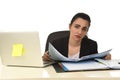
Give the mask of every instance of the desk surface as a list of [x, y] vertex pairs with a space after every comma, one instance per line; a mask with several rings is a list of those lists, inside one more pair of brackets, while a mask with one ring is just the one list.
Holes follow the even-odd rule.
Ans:
[[52, 66], [50, 66], [43, 68], [36, 68], [20, 67], [11, 67], [5, 66], [1, 64], [1, 58], [0, 61], [0, 80], [10, 80], [8, 79], [13, 80], [74, 80], [72, 79], [77, 80], [109, 80], [107, 79], [111, 80], [115, 79], [116, 80], [120, 80], [120, 70], [111, 70], [95, 71], [86, 71], [72, 72], [60, 73], [56, 73], [56, 72]]

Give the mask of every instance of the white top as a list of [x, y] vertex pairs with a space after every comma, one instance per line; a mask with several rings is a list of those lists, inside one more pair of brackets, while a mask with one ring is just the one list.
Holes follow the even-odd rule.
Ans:
[[79, 56], [80, 52], [78, 52], [78, 53], [72, 56], [67, 56], [71, 59], [79, 59]]

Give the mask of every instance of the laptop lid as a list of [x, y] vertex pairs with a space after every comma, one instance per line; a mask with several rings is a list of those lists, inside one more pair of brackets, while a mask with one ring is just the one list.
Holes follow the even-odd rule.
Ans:
[[42, 60], [42, 56], [39, 37], [39, 32], [0, 32], [0, 52], [2, 63], [3, 65], [16, 66], [22, 66], [37, 67], [44, 67], [53, 63], [52, 61], [50, 64], [50, 62], [46, 64], [45, 62], [45, 65], [43, 61]]

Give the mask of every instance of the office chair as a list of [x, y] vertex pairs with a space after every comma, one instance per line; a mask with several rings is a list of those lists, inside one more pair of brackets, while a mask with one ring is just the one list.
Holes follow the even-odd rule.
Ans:
[[69, 34], [70, 32], [66, 30], [67, 31], [59, 31], [53, 32], [49, 34], [46, 42], [45, 52], [49, 50], [48, 49], [49, 41], [51, 44], [53, 40], [67, 36], [69, 36]]

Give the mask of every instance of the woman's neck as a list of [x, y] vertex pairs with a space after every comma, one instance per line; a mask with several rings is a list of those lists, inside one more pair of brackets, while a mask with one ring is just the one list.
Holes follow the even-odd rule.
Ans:
[[81, 39], [80, 41], [76, 41], [71, 38], [69, 38], [69, 45], [75, 47], [80, 46], [81, 42]]
[[[71, 38], [69, 38], [68, 49], [68, 56], [70, 57], [75, 55], [79, 53], [81, 45], [80, 46], [81, 42], [82, 41], [76, 41]], [[78, 57], [79, 57], [79, 56], [78, 55]]]

